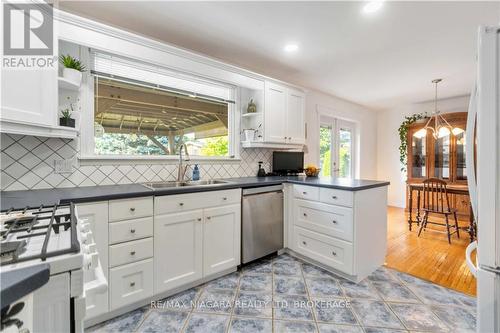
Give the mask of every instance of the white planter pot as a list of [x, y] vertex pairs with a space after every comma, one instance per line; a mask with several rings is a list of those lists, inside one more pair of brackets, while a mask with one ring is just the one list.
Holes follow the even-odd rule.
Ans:
[[247, 141], [251, 142], [255, 140], [255, 133], [256, 131], [252, 129], [245, 129], [244, 131], [245, 141]]
[[63, 77], [69, 81], [70, 81], [79, 86], [80, 86], [82, 79], [82, 74], [80, 71], [70, 68], [64, 68], [63, 71]]

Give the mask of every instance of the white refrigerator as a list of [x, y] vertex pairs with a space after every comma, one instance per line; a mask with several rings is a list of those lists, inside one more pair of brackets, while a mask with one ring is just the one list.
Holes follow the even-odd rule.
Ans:
[[[467, 175], [472, 207], [477, 223], [477, 241], [470, 244], [466, 251], [467, 264], [477, 279], [477, 332], [500, 332], [500, 81], [500, 27], [479, 27], [477, 62], [477, 79], [475, 87], [471, 95], [468, 117], [466, 140], [466, 155]], [[477, 247], [477, 255], [475, 263], [471, 259], [471, 254]], [[472, 144], [476, 139], [476, 145]]]

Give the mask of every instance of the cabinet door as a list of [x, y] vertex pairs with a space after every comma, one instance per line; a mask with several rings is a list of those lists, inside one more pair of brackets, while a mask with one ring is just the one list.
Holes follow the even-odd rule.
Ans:
[[[104, 274], [109, 282], [108, 273], [108, 201], [103, 202], [84, 204], [80, 204], [76, 206], [78, 216], [80, 220], [85, 220], [89, 223], [91, 231], [92, 231], [97, 250], [99, 254], [99, 258]], [[108, 312], [108, 291], [101, 293], [88, 293], [86, 299], [86, 319]], [[93, 279], [89, 272], [85, 270], [85, 280]]]
[[286, 130], [288, 139], [287, 138], [287, 142], [297, 144], [305, 144], [305, 96], [302, 92], [295, 90], [289, 89], [287, 95], [287, 107], [286, 122], [287, 126]]
[[270, 142], [286, 142], [287, 135], [286, 134], [286, 118], [287, 90], [285, 87], [269, 82], [265, 82], [265, 126], [264, 130], [265, 134], [265, 141]]
[[202, 210], [189, 211], [191, 212], [168, 214], [155, 216], [154, 229], [154, 262], [155, 294], [167, 291], [182, 285], [202, 278], [202, 221], [203, 215]]
[[2, 99], [0, 116], [2, 120], [18, 123], [33, 124], [40, 126], [56, 126], [57, 113], [57, 69], [28, 69], [20, 70], [2, 70], [1, 87], [1, 93]]
[[241, 205], [232, 205], [206, 209], [204, 211], [203, 251], [204, 272], [204, 276], [208, 276], [236, 266], [240, 264], [240, 251]]

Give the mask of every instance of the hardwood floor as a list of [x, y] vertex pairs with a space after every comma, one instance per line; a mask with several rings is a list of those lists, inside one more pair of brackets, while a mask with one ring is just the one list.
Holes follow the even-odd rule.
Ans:
[[[456, 234], [452, 235], [452, 244], [448, 244], [446, 234], [439, 233], [428, 230], [422, 232], [421, 236], [417, 237], [418, 229], [415, 224], [412, 231], [408, 231], [407, 216], [403, 208], [388, 207], [388, 249], [386, 259], [386, 266], [404, 272], [452, 289], [471, 295], [476, 295], [476, 279], [469, 270], [465, 261], [465, 249], [469, 242], [468, 234], [463, 231], [460, 235], [461, 239], [457, 239]], [[467, 221], [459, 221], [461, 226], [467, 225]], [[434, 225], [429, 228], [439, 228]]]

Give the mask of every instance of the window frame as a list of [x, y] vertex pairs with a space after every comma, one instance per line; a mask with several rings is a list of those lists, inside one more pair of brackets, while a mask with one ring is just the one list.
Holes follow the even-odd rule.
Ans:
[[[115, 162], [124, 161], [128, 162], [133, 161], [169, 161], [178, 160], [178, 155], [120, 155], [110, 154], [104, 155], [95, 153], [94, 120], [95, 77], [88, 72], [84, 72], [80, 93], [80, 102], [82, 111], [80, 115], [79, 160], [91, 162], [94, 161], [111, 161]], [[236, 103], [228, 103], [228, 156], [205, 156], [195, 155], [189, 157], [191, 161], [240, 161], [240, 122], [239, 89], [231, 84], [209, 80], [228, 87], [230, 92], [230, 99]], [[86, 52], [81, 52], [81, 60], [87, 64], [91, 64], [91, 51]], [[179, 74], [183, 74], [179, 70]]]

